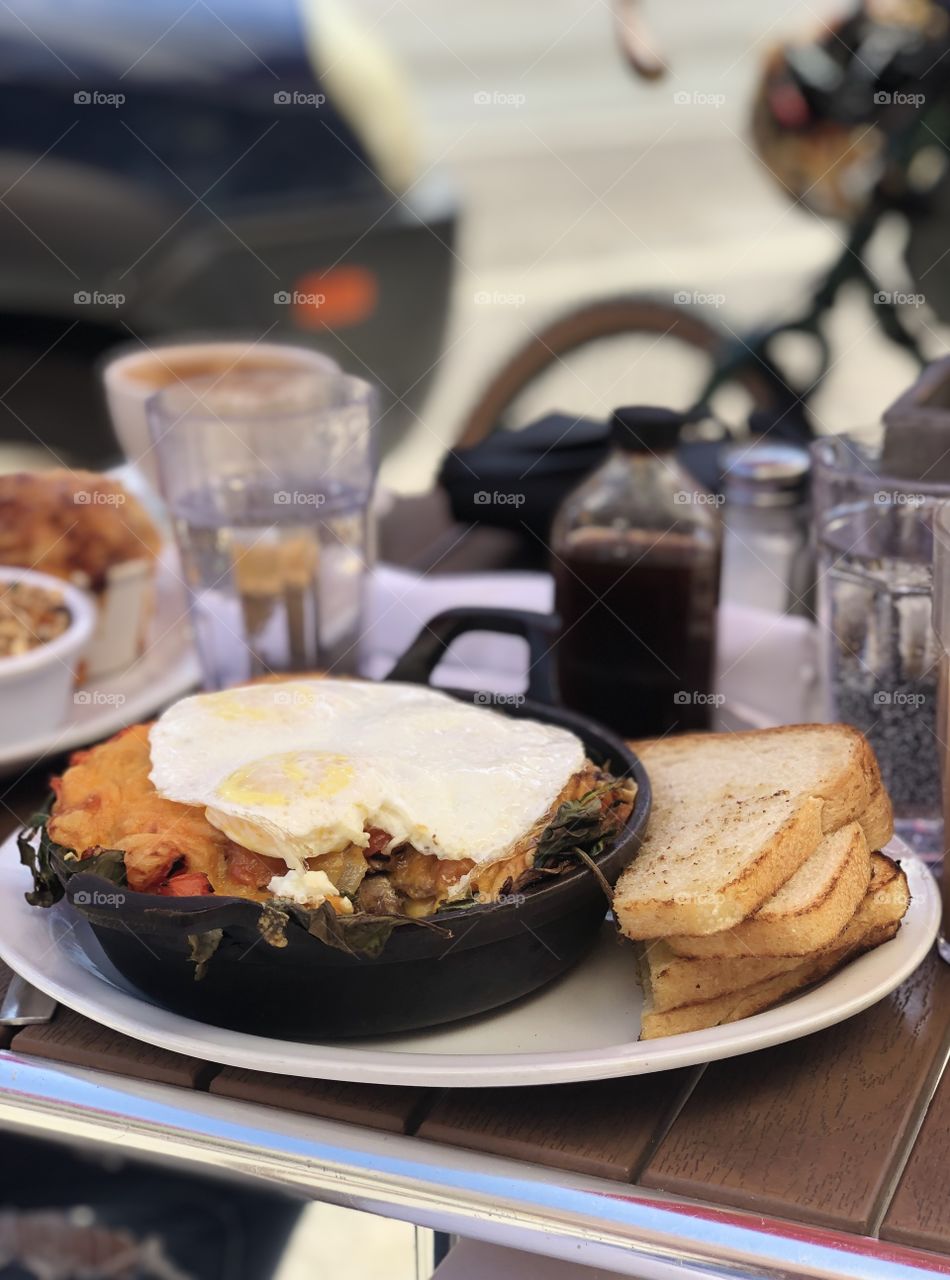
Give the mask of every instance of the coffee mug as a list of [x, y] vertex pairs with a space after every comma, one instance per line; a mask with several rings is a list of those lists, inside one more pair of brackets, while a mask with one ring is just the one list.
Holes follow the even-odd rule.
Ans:
[[148, 346], [136, 343], [133, 349], [125, 348], [109, 358], [101, 370], [108, 408], [115, 432], [126, 459], [137, 467], [150, 485], [157, 491], [159, 486], [157, 465], [146, 417], [146, 402], [157, 392], [174, 383], [197, 378], [222, 377], [235, 370], [289, 371], [312, 370], [325, 373], [338, 373], [339, 367], [334, 360], [306, 347], [239, 339], [216, 341], [198, 340]]

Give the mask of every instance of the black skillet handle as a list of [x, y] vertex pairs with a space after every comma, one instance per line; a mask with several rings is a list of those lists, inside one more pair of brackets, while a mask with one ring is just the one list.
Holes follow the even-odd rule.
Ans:
[[555, 615], [523, 610], [472, 606], [464, 606], [446, 610], [437, 615], [424, 626], [406, 652], [385, 679], [413, 683], [428, 684], [431, 674], [453, 642], [467, 632], [480, 631], [517, 635], [525, 639], [529, 647], [528, 684], [526, 694], [530, 700], [552, 706], [559, 704], [553, 666], [552, 649], [554, 639], [560, 628], [560, 619]]

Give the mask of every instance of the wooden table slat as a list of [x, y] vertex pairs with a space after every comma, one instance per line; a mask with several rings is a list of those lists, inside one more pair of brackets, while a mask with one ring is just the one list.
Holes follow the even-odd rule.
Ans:
[[710, 1065], [641, 1177], [646, 1186], [689, 1197], [861, 1233], [872, 1231], [937, 1074], [943, 1067], [950, 1028], [950, 970], [932, 953], [916, 973], [891, 995], [861, 1014], [825, 1031], [771, 1049]]
[[22, 1028], [13, 1036], [12, 1047], [17, 1052], [50, 1059], [75, 1066], [100, 1070], [187, 1088], [204, 1088], [218, 1068], [209, 1063], [146, 1044], [111, 1030], [60, 1005], [51, 1022]]
[[589, 1083], [504, 1089], [458, 1089], [445, 1091], [419, 1126], [418, 1136], [434, 1141], [594, 1176], [626, 1181], [634, 1180], [695, 1076], [690, 1070]]
[[408, 1087], [368, 1085], [312, 1079], [305, 1079], [223, 1067], [210, 1084], [210, 1093], [325, 1118], [363, 1125], [373, 1129], [403, 1134], [412, 1132], [433, 1094], [430, 1090]]
[[881, 1237], [891, 1241], [950, 1254], [950, 1162], [947, 1150], [948, 1136], [950, 1132], [950, 1073], [945, 1073], [939, 1084], [880, 1230]]

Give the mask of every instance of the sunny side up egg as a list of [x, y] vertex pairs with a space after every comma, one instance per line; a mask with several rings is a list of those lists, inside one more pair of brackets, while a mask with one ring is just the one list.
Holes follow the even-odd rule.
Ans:
[[566, 730], [459, 701], [429, 688], [405, 684], [319, 679], [257, 685], [185, 698], [167, 710], [150, 730], [151, 780], [163, 797], [204, 808], [209, 821], [241, 846], [283, 860], [292, 871], [303, 872], [306, 858], [368, 843], [367, 828], [377, 827], [423, 851], [447, 859], [471, 859], [482, 865], [500, 857], [545, 814], [586, 758], [582, 741]]

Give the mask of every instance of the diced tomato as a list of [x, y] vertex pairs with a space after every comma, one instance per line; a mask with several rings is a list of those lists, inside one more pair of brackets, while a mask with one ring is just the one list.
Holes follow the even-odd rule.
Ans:
[[371, 857], [382, 852], [391, 841], [392, 837], [388, 832], [376, 827], [367, 828], [367, 834], [369, 837], [369, 842], [364, 852], [367, 857]]
[[179, 896], [183, 897], [212, 894], [212, 890], [209, 881], [204, 873], [183, 871], [172, 876], [155, 892], [165, 896]]
[[234, 844], [226, 853], [227, 868], [232, 879], [240, 884], [255, 888], [264, 888], [274, 875], [281, 874], [281, 870], [275, 870], [275, 862]]

